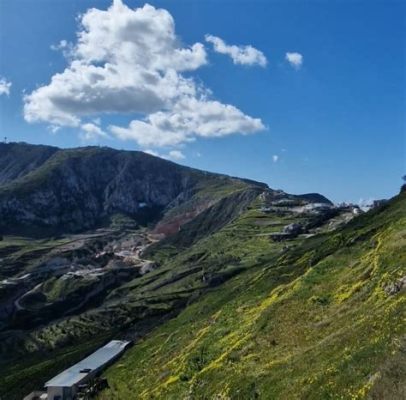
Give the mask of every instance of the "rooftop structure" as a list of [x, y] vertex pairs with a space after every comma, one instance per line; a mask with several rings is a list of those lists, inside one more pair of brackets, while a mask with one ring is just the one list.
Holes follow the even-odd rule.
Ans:
[[113, 340], [83, 360], [64, 371], [47, 382], [46, 381], [45, 387], [56, 386], [61, 386], [66, 387], [75, 385], [82, 381], [91, 372], [98, 370], [110, 361], [115, 358], [125, 350], [129, 342], [125, 341]]
[[[81, 361], [62, 372], [44, 384], [47, 389], [47, 395], [45, 398], [48, 400], [71, 400], [75, 398], [80, 386], [94, 378], [110, 363], [123, 353], [126, 347], [131, 343], [127, 341], [113, 340]], [[34, 394], [34, 391], [31, 395], [26, 397], [28, 399], [35, 398], [39, 398], [39, 396], [29, 397]]]

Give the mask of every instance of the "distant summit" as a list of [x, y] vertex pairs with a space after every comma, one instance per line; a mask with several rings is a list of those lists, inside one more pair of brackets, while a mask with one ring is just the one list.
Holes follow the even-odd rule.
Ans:
[[298, 195], [298, 197], [313, 203], [322, 203], [326, 204], [333, 205], [333, 204], [329, 199], [322, 195], [318, 193], [306, 193], [308, 194], [304, 194]]

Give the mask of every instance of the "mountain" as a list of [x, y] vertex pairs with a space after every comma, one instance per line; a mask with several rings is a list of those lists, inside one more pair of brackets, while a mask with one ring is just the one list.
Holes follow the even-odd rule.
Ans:
[[298, 195], [298, 197], [308, 200], [314, 203], [320, 203], [324, 204], [333, 205], [333, 203], [328, 199], [324, 196], [318, 193], [310, 193], [306, 194]]
[[[356, 217], [351, 206], [335, 206], [320, 194], [291, 195], [258, 182], [191, 169], [143, 153], [92, 147], [65, 150], [21, 144], [3, 145], [1, 156], [15, 164], [14, 171], [0, 186], [0, 343], [0, 396], [18, 400], [65, 368], [78, 361], [111, 338], [133, 339], [134, 347], [106, 372], [111, 388], [98, 396], [105, 399], [150, 398], [304, 398], [366, 397], [369, 393], [383, 393], [396, 396], [403, 390], [401, 375], [404, 370], [394, 371], [394, 366], [404, 361], [404, 328], [397, 317], [403, 309], [405, 198], [405, 192], [378, 208]], [[14, 154], [31, 154], [16, 161]]]
[[[171, 162], [140, 152], [119, 151], [108, 148], [90, 147], [62, 150], [51, 147], [14, 144], [2, 144], [0, 151], [0, 164], [4, 169], [0, 176], [0, 225], [0, 232], [9, 233], [29, 232], [34, 235], [48, 235], [63, 232], [78, 232], [103, 226], [118, 214], [124, 215], [139, 223], [144, 224], [158, 219], [161, 212], [194, 199], [198, 207], [203, 208], [217, 196], [216, 191], [220, 188], [219, 196], [223, 196], [226, 192], [253, 186], [265, 186], [260, 184], [207, 173], [180, 166]], [[212, 193], [205, 197], [207, 190]], [[174, 229], [179, 228], [176, 223]]]

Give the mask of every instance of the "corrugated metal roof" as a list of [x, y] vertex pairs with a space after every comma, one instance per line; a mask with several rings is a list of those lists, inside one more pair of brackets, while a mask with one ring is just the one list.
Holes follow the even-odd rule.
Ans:
[[[130, 342], [126, 341], [113, 340], [86, 358], [56, 376], [47, 382], [46, 381], [45, 387], [70, 387], [78, 383], [90, 373], [95, 370], [97, 370], [107, 363], [122, 352]], [[91, 371], [81, 372], [81, 371], [89, 369]]]

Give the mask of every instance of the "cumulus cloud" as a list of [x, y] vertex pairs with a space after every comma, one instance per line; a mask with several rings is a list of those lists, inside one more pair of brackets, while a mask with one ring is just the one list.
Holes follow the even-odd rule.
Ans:
[[177, 161], [182, 160], [186, 158], [184, 154], [179, 150], [172, 150], [168, 152], [170, 153], [165, 154], [149, 149], [145, 150], [144, 151], [144, 152], [151, 155], [169, 160], [173, 160]]
[[0, 95], [7, 95], [7, 97], [10, 93], [10, 91], [12, 84], [12, 83], [8, 81], [4, 78], [0, 78]]
[[170, 158], [174, 160], [180, 160], [185, 159], [185, 155], [179, 150], [171, 150], [168, 155], [169, 155]]
[[214, 51], [223, 54], [230, 56], [232, 59], [234, 64], [249, 65], [258, 65], [264, 67], [267, 65], [267, 60], [264, 54], [259, 50], [255, 48], [250, 45], [243, 46], [231, 45], [226, 44], [226, 42], [220, 38], [212, 35], [206, 35], [205, 40], [213, 45]]
[[193, 141], [197, 137], [219, 137], [232, 134], [236, 132], [247, 134], [256, 132], [265, 128], [260, 119], [253, 118], [244, 114], [237, 108], [231, 105], [226, 105], [216, 101], [200, 100], [193, 97], [185, 97], [176, 103], [170, 111], [160, 111], [149, 115], [143, 120], [133, 120], [127, 128], [116, 126], [110, 126], [109, 129], [114, 135], [124, 140], [132, 139], [136, 141], [142, 146], [164, 146], [177, 145], [181, 143]]
[[293, 68], [298, 69], [300, 69], [303, 63], [303, 55], [297, 52], [287, 52], [285, 56], [285, 58]]
[[25, 97], [24, 115], [28, 122], [43, 121], [58, 125], [78, 127], [83, 116], [101, 113], [149, 113], [169, 106], [180, 95], [196, 95], [196, 87], [192, 80], [180, 76], [179, 71], [193, 70], [206, 63], [206, 54], [202, 44], [197, 43], [190, 47], [181, 47], [175, 34], [173, 17], [165, 10], [155, 8], [149, 5], [133, 10], [116, 0], [110, 8], [105, 11], [94, 8], [87, 11], [81, 17], [77, 43], [73, 45], [61, 40], [59, 47], [63, 49], [70, 48], [71, 61], [67, 68], [61, 73], [55, 74], [48, 85], [40, 87]]
[[119, 0], [115, 0], [108, 10], [90, 9], [80, 16], [77, 43], [69, 43], [63, 40], [54, 48], [63, 51], [69, 63], [63, 72], [53, 75], [49, 84], [40, 87], [24, 97], [24, 117], [29, 122], [45, 122], [55, 126], [78, 127], [90, 135], [101, 135], [102, 127], [86, 122], [88, 118], [103, 114], [123, 113], [135, 115], [128, 127], [116, 126], [108, 127], [111, 133], [122, 139], [132, 139], [142, 146], [161, 146], [177, 144], [192, 140], [197, 136], [212, 137], [235, 133], [251, 133], [265, 128], [260, 120], [248, 116], [234, 106], [224, 104], [210, 99], [210, 91], [189, 76], [184, 76], [184, 71], [193, 71], [207, 63], [207, 55], [203, 44], [195, 43], [190, 46], [183, 45], [175, 33], [175, 24], [170, 12], [147, 4], [139, 8], [131, 9]]
[[278, 155], [274, 155], [272, 156], [272, 160], [274, 163], [278, 162], [279, 158], [279, 156]]
[[81, 125], [81, 129], [83, 133], [83, 139], [88, 140], [93, 140], [97, 138], [106, 138], [108, 135], [95, 123], [86, 123]]

